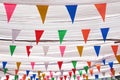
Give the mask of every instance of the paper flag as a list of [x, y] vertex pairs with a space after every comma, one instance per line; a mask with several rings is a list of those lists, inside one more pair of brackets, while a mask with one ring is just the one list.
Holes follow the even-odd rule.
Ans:
[[14, 80], [18, 80], [18, 75], [15, 75], [14, 78]]
[[38, 79], [41, 80], [41, 76], [38, 76]]
[[36, 74], [33, 74], [33, 78], [35, 79], [36, 78]]
[[80, 76], [77, 76], [77, 80], [80, 80]]
[[33, 80], [33, 76], [30, 76], [30, 80]]
[[72, 72], [71, 71], [68, 72], [71, 79], [72, 76]]
[[63, 72], [65, 71], [61, 70], [60, 69], [61, 75], [62, 76], [63, 76]]
[[120, 55], [117, 55], [116, 58], [119, 64], [120, 64]]
[[95, 6], [97, 9], [103, 20], [104, 21], [105, 21], [106, 9], [106, 3], [101, 3], [103, 4], [95, 4]]
[[111, 68], [110, 70], [113, 76], [115, 75], [115, 71], [114, 68]]
[[64, 80], [66, 80], [67, 76], [68, 75], [64, 75]]
[[76, 68], [73, 68], [72, 70], [75, 76], [76, 72]]
[[31, 62], [32, 69], [34, 69], [35, 62]]
[[22, 78], [22, 80], [26, 80], [26, 74], [24, 74]]
[[28, 76], [30, 71], [31, 70], [26, 70], [26, 75]]
[[30, 80], [30, 78], [27, 79]]
[[17, 75], [19, 71], [18, 69], [15, 69], [15, 75]]
[[44, 55], [46, 56], [48, 52], [49, 46], [43, 46]]
[[68, 30], [58, 30], [58, 32], [60, 44], [62, 44], [62, 42], [64, 38], [67, 31]]
[[108, 65], [109, 63], [110, 68], [113, 68], [113, 62], [109, 62]]
[[101, 65], [99, 64], [97, 64], [96, 67], [100, 73], [100, 69]]
[[117, 55], [118, 47], [118, 45], [113, 45], [111, 46], [115, 56]]
[[96, 74], [95, 76], [95, 80], [98, 80], [99, 79], [99, 75]]
[[44, 62], [46, 71], [47, 71], [48, 66], [49, 62]]
[[6, 80], [9, 80], [9, 75], [6, 75]]
[[101, 28], [101, 31], [104, 42], [105, 42], [109, 31], [109, 28]]
[[60, 70], [61, 70], [63, 62], [64, 61], [59, 61], [57, 62], [59, 69]]
[[84, 66], [84, 69], [87, 75], [88, 72], [88, 66]]
[[16, 29], [12, 29], [12, 42], [13, 44], [19, 34], [21, 30]]
[[54, 80], [54, 78], [51, 79]]
[[82, 70], [79, 70], [79, 75], [82, 76]]
[[45, 21], [48, 8], [48, 5], [36, 5], [37, 8], [41, 17], [42, 21], [43, 25]]
[[4, 70], [6, 67], [7, 61], [3, 61], [2, 63], [3, 67]]
[[44, 31], [45, 30], [35, 30], [36, 40], [36, 42], [37, 46], [39, 42], [42, 35]]
[[93, 69], [89, 69], [89, 72], [92, 77], [93, 75]]
[[63, 77], [60, 77], [60, 80], [63, 80]]
[[32, 49], [33, 46], [26, 46], [26, 49], [28, 57], [29, 57], [31, 52], [30, 49]]
[[6, 74], [8, 70], [7, 68], [4, 68], [3, 72], [4, 70], [4, 74]]
[[72, 61], [73, 67], [76, 68], [77, 61]]
[[106, 61], [104, 58], [102, 61], [105, 66]]
[[40, 76], [41, 71], [38, 71], [38, 76]]
[[77, 49], [81, 58], [82, 55], [83, 49], [83, 46], [77, 46]]
[[19, 70], [21, 63], [22, 62], [16, 62], [17, 68]]
[[71, 77], [68, 77], [68, 80], [71, 80]]
[[49, 80], [49, 76], [48, 75], [46, 76], [47, 80]]
[[58, 76], [56, 76], [56, 80], [58, 80]]
[[62, 58], [63, 57], [66, 47], [67, 46], [59, 46], [61, 54]]
[[88, 67], [91, 67], [91, 61], [87, 61]]
[[9, 22], [15, 9], [16, 8], [16, 4], [6, 3], [4, 3], [5, 11], [6, 9], [7, 21]]
[[50, 71], [50, 72], [50, 76], [52, 79], [53, 75], [52, 71]]
[[99, 54], [101, 46], [94, 46], [94, 50], [95, 50], [97, 56], [99, 56]]
[[87, 78], [86, 77], [86, 74], [83, 74], [83, 79]]
[[12, 56], [16, 48], [16, 45], [10, 45], [9, 48], [10, 46], [10, 50], [11, 56]]
[[74, 80], [76, 79], [76, 75], [73, 75]]
[[36, 80], [39, 80], [37, 77]]
[[86, 75], [86, 80], [88, 80], [88, 75]]
[[82, 29], [82, 31], [81, 29], [84, 40], [85, 44], [87, 42], [90, 31], [90, 29]]
[[70, 16], [70, 17], [72, 21], [72, 23], [74, 23], [75, 15], [76, 15], [77, 5], [66, 5], [66, 7]]
[[105, 72], [102, 72], [102, 75], [105, 76]]

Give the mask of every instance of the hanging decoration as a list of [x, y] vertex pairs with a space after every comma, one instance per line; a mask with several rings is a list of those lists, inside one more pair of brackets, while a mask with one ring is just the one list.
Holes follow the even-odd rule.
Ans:
[[99, 55], [101, 46], [94, 46], [94, 49], [98, 58]]
[[76, 68], [77, 61], [72, 61], [73, 67]]
[[12, 56], [16, 48], [16, 45], [10, 45], [9, 48], [10, 46], [10, 50], [11, 56]]
[[43, 46], [44, 56], [46, 56], [48, 52], [49, 46]]
[[87, 43], [88, 38], [90, 31], [90, 29], [83, 29], [81, 30], [84, 40], [84, 42]]
[[115, 56], [117, 55], [118, 49], [118, 45], [112, 45], [111, 48], [112, 46], [112, 50]]
[[61, 70], [63, 62], [64, 61], [59, 61], [57, 62], [59, 69], [60, 70]]
[[58, 30], [58, 32], [60, 44], [62, 44], [62, 42], [64, 38], [67, 31], [68, 30]]
[[79, 53], [79, 54], [81, 58], [83, 51], [83, 47], [85, 46], [77, 46], [77, 49]]
[[13, 44], [19, 34], [21, 30], [17, 29], [12, 29], [12, 42]]
[[104, 42], [105, 42], [109, 31], [109, 28], [101, 28], [101, 31]]
[[59, 46], [62, 58], [64, 55], [64, 51], [65, 53], [66, 46]]

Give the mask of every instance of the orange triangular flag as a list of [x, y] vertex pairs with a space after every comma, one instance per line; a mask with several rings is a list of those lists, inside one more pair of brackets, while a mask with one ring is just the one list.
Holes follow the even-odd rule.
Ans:
[[92, 77], [93, 75], [93, 69], [89, 69], [89, 71], [91, 75]]
[[83, 35], [84, 41], [86, 44], [90, 31], [90, 29], [83, 29], [81, 30]]
[[105, 21], [106, 9], [106, 3], [102, 3], [100, 4], [95, 4], [95, 6], [97, 9], [103, 20], [104, 21]]
[[120, 55], [117, 55], [116, 58], [119, 64], [120, 64]]
[[100, 73], [100, 69], [101, 65], [99, 64], [97, 64], [96, 67]]
[[17, 70], [19, 70], [21, 63], [22, 62], [16, 62], [17, 68]]
[[88, 67], [91, 67], [91, 61], [87, 61]]
[[111, 46], [115, 56], [117, 55], [118, 47], [118, 45], [113, 45]]
[[36, 5], [40, 15], [42, 20], [43, 25], [46, 17], [46, 16], [48, 8], [48, 5]]
[[83, 46], [77, 46], [77, 47], [80, 57], [82, 56], [83, 48]]

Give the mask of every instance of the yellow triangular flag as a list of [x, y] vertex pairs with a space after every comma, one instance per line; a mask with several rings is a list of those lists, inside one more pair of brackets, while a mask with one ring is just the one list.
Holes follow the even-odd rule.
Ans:
[[38, 76], [40, 76], [41, 71], [38, 71]]
[[119, 64], [120, 64], [120, 55], [116, 55], [116, 58]]
[[88, 80], [88, 76], [86, 76], [86, 80]]
[[18, 71], [21, 64], [21, 62], [16, 62], [17, 68]]
[[77, 47], [80, 57], [82, 56], [83, 48], [83, 46], [77, 46]]
[[40, 15], [42, 20], [43, 25], [46, 17], [46, 16], [48, 8], [48, 5], [36, 5]]
[[43, 80], [45, 76], [45, 73], [42, 74]]

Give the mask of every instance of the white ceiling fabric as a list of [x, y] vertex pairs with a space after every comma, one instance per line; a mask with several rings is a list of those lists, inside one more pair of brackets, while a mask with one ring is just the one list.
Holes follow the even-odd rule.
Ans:
[[[56, 75], [60, 75], [57, 63], [57, 61], [63, 60], [63, 63], [62, 70], [65, 70], [64, 74], [69, 74], [65, 71], [71, 70], [71, 68], [73, 68], [71, 61], [73, 60], [77, 60], [78, 61], [77, 65], [77, 69], [83, 69], [84, 66], [87, 65], [86, 61], [92, 61], [92, 65], [95, 73], [99, 73], [98, 72], [95, 66], [96, 63], [101, 63], [102, 59], [106, 57], [107, 63], [110, 61], [114, 61], [115, 65], [114, 66], [116, 73], [120, 72], [120, 66], [116, 60], [114, 56], [113, 52], [110, 45], [117, 44], [119, 45], [119, 43], [113, 43], [120, 39], [120, 27], [119, 29], [120, 23], [120, 1], [118, 0], [81, 0], [83, 1], [77, 0], [70, 0], [72, 1], [66, 0], [23, 0], [0, 0], [0, 47], [1, 45], [0, 52], [0, 62], [4, 61], [8, 61], [7, 68], [8, 66], [8, 73], [15, 74], [14, 70], [16, 69], [16, 64], [17, 60], [22, 62], [20, 69], [19, 75], [25, 74], [25, 70], [29, 69], [32, 70], [30, 64], [32, 61], [36, 62], [35, 69], [35, 71], [39, 70], [44, 71], [48, 75], [50, 70], [54, 71], [58, 71], [58, 73], [53, 73]], [[4, 7], [3, 2], [14, 3], [18, 4], [9, 23], [7, 21], [6, 15]], [[48, 11], [45, 22], [46, 23], [42, 24], [39, 14], [35, 5], [37, 4], [46, 4], [50, 5], [48, 9]], [[93, 4], [96, 3], [103, 3], [105, 2], [109, 4], [107, 4], [106, 20], [104, 23], [101, 18], [101, 17], [97, 11]], [[78, 4], [78, 6], [74, 23], [72, 24], [68, 13], [64, 5], [66, 4]], [[60, 54], [59, 45], [60, 47], [58, 32], [59, 29], [64, 29], [68, 30], [63, 41], [62, 45], [66, 46], [64, 57], [61, 57]], [[37, 46], [35, 42], [30, 42], [35, 40], [35, 35], [34, 30], [35, 30], [38, 29], [45, 30], [41, 38], [42, 42], [40, 42]], [[111, 29], [110, 30], [108, 34], [107, 39], [113, 39], [111, 40], [107, 40], [105, 43], [102, 39], [101, 41], [102, 37], [100, 30], [100, 28], [108, 27]], [[82, 37], [81, 29], [85, 29], [86, 28], [92, 29], [91, 30], [88, 40], [90, 40], [85, 44], [83, 40], [83, 35]], [[20, 29], [21, 31], [16, 40], [13, 44], [12, 42], [12, 29]], [[101, 45], [100, 55], [101, 56], [97, 57], [94, 50], [94, 45]], [[77, 45], [82, 45], [84, 46], [83, 55], [81, 58], [79, 55], [76, 46], [79, 46]], [[27, 45], [33, 45], [32, 52], [29, 58], [27, 57], [26, 48]], [[12, 44], [16, 45], [17, 46], [13, 56], [10, 56], [9, 45], [13, 45]], [[101, 66], [101, 72], [105, 72], [109, 75], [109, 65], [105, 65], [107, 66]], [[49, 49], [47, 54], [45, 57], [42, 47], [44, 46], [49, 46]], [[44, 61], [49, 61], [48, 69], [46, 72], [45, 68]], [[0, 72], [0, 77], [4, 76], [3, 72]], [[2, 64], [0, 64], [0, 69], [2, 68]], [[119, 48], [118, 53], [120, 53], [120, 49]]]

